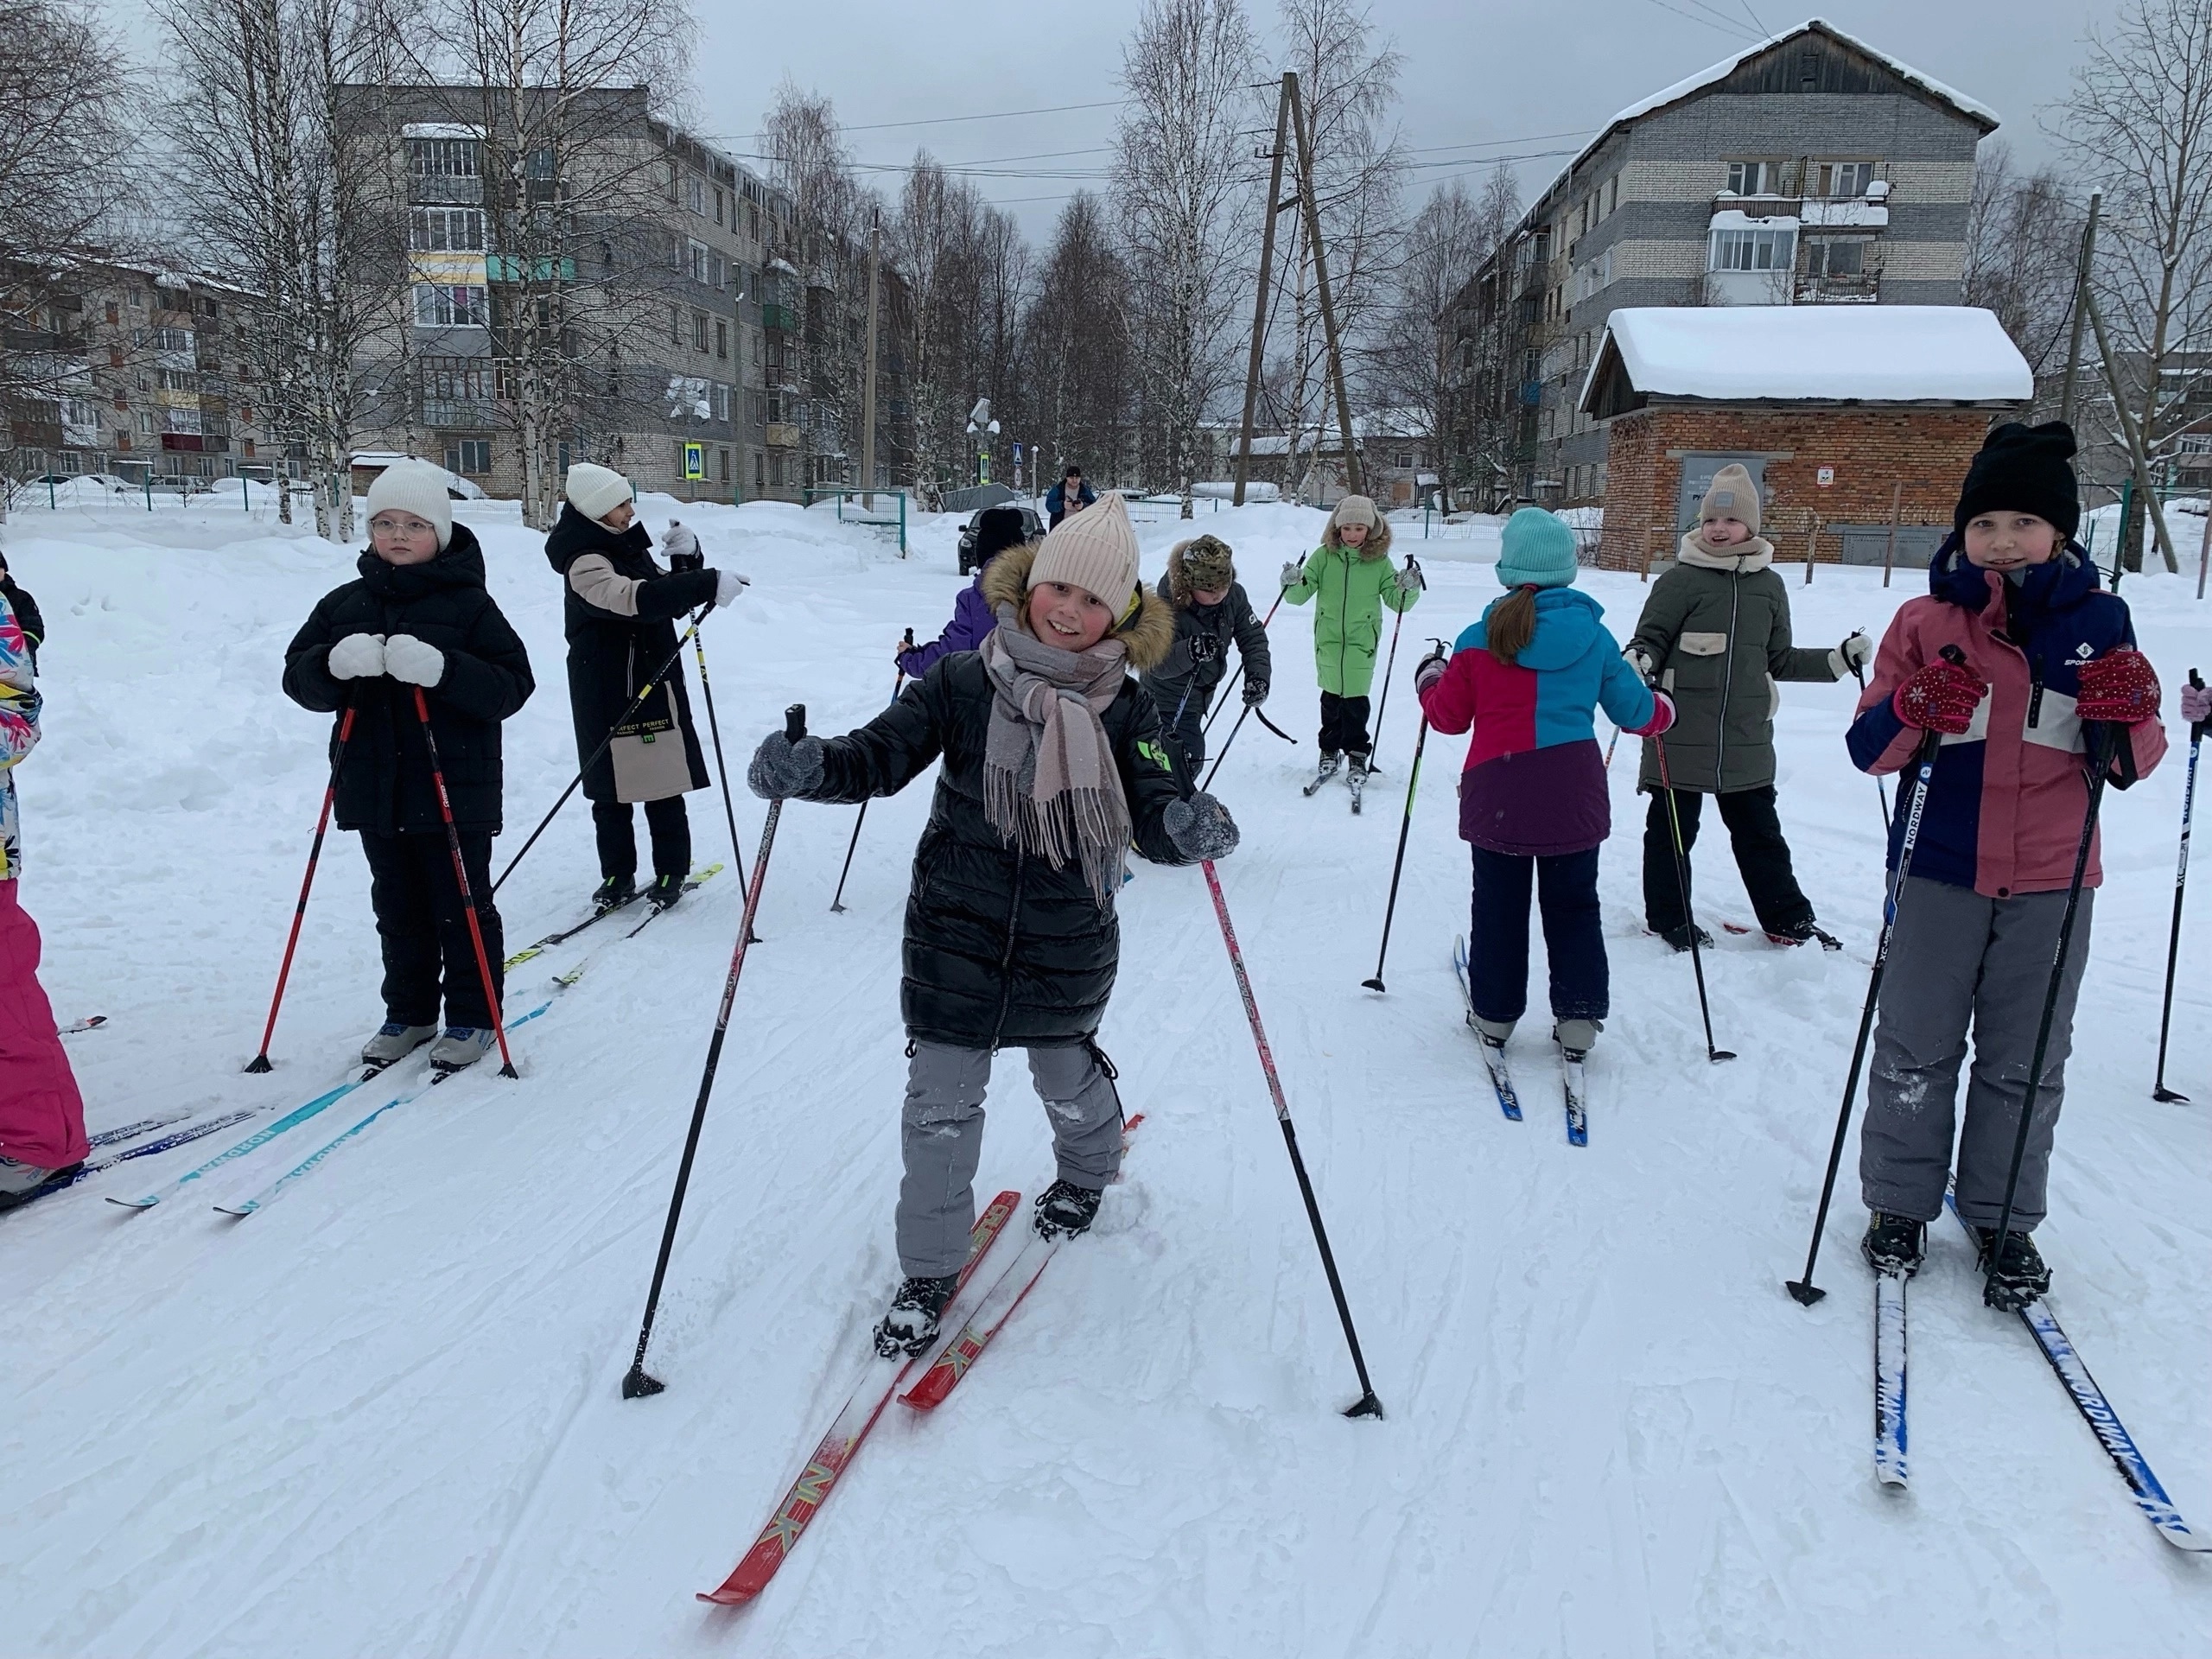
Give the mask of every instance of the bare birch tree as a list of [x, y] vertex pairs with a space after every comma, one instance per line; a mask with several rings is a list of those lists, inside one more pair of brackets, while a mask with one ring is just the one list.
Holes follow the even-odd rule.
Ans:
[[1078, 192], [1063, 208], [1041, 260], [1025, 331], [1033, 429], [1049, 448], [1051, 467], [1040, 478], [1073, 461], [1103, 485], [1119, 484], [1128, 478], [1135, 411], [1135, 344], [1130, 327], [1134, 278], [1112, 234], [1103, 200], [1091, 192]]
[[2008, 145], [1991, 140], [1980, 147], [1969, 207], [1964, 296], [1967, 304], [1991, 309], [2039, 378], [2053, 369], [2072, 309], [2082, 217], [2056, 168], [2047, 168], [2024, 174], [2016, 168]]
[[1116, 200], [1123, 219], [1141, 319], [1147, 423], [1163, 477], [1182, 497], [1182, 515], [1189, 518], [1203, 423], [1234, 378], [1235, 321], [1243, 273], [1252, 267], [1252, 163], [1246, 134], [1257, 118], [1251, 86], [1256, 73], [1255, 39], [1239, 0], [1149, 0], [1123, 53], [1124, 109], [1117, 127]]

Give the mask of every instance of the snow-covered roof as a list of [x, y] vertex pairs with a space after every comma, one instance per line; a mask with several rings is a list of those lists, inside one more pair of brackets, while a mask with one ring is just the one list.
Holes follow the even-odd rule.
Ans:
[[1744, 48], [1735, 54], [1625, 108], [1606, 123], [1606, 129], [1655, 111], [1726, 79], [1745, 63], [1805, 31], [1816, 29], [1879, 63], [1906, 81], [1972, 118], [1985, 121], [1993, 128], [2000, 124], [1999, 116], [1992, 109], [1820, 19], [1814, 18]]
[[[2034, 393], [2033, 371], [1992, 313], [1980, 308], [1813, 305], [1624, 308], [1614, 311], [1583, 387], [1579, 406], [1591, 414], [1618, 414], [1651, 397], [1725, 402], [2025, 403]], [[1605, 397], [1599, 394], [1615, 376], [1627, 383]]]

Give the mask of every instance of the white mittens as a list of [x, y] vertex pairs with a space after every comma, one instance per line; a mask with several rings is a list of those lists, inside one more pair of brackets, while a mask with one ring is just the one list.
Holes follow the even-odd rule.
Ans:
[[383, 647], [384, 671], [394, 679], [426, 688], [435, 687], [442, 679], [445, 665], [445, 654], [410, 634], [392, 634]]
[[331, 646], [327, 662], [332, 677], [340, 680], [381, 677], [386, 672], [385, 642], [383, 635], [358, 632], [346, 636]]
[[716, 588], [714, 603], [718, 607], [728, 607], [749, 584], [749, 578], [730, 570], [717, 570], [716, 575]]

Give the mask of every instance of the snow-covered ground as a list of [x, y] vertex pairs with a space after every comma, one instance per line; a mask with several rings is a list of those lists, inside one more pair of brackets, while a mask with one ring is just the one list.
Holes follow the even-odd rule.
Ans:
[[[1353, 819], [1341, 789], [1300, 798], [1313, 756], [1310, 610], [1274, 621], [1275, 696], [1294, 748], [1247, 724], [1217, 785], [1246, 833], [1221, 870], [1381, 1396], [1382, 1423], [1345, 1421], [1352, 1378], [1201, 880], [1145, 866], [1122, 898], [1125, 966], [1103, 1039], [1147, 1121], [1094, 1236], [1070, 1251], [933, 1419], [893, 1408], [783, 1573], [742, 1611], [701, 1605], [749, 1543], [860, 1366], [895, 1273], [898, 936], [925, 784], [871, 810], [846, 897], [828, 907], [854, 815], [796, 804], [785, 816], [653, 1349], [666, 1395], [625, 1402], [625, 1370], [741, 906], [720, 880], [635, 944], [553, 954], [514, 976], [517, 998], [588, 955], [574, 992], [517, 1039], [524, 1081], [469, 1076], [391, 1116], [280, 1204], [243, 1223], [204, 1198], [141, 1214], [101, 1203], [182, 1170], [226, 1139], [127, 1166], [0, 1223], [0, 1653], [42, 1655], [1698, 1656], [2202, 1654], [2212, 1580], [2137, 1516], [2126, 1491], [2018, 1323], [1980, 1308], [1963, 1236], [1942, 1230], [1913, 1295], [1912, 1488], [1876, 1488], [1869, 1454], [1871, 1292], [1849, 1167], [1819, 1275], [1832, 1294], [1809, 1312], [1780, 1282], [1797, 1272], [1878, 921], [1875, 785], [1847, 765], [1848, 685], [1787, 688], [1781, 718], [1783, 817], [1840, 957], [1725, 934], [1707, 962], [1719, 1040], [1742, 1058], [1709, 1066], [1687, 963], [1640, 935], [1632, 754], [1612, 769], [1617, 831], [1604, 860], [1615, 1017], [1592, 1063], [1591, 1144], [1570, 1149], [1533, 1017], [1522, 1051], [1528, 1122], [1505, 1122], [1482, 1082], [1448, 965], [1466, 918], [1455, 739], [1430, 743], [1384, 997], [1359, 988], [1374, 965], [1416, 722], [1409, 692], [1421, 636], [1455, 634], [1497, 591], [1482, 543], [1405, 540], [1433, 590], [1411, 615], [1379, 750], [1385, 772]], [[69, 1039], [96, 1129], [173, 1108], [299, 1101], [338, 1077], [378, 1013], [365, 876], [350, 836], [325, 857], [268, 1077], [247, 1077], [322, 780], [326, 728], [278, 690], [283, 645], [354, 555], [290, 533], [243, 505], [130, 512], [22, 510], [4, 531], [48, 623], [47, 741], [21, 770], [29, 906], [48, 941], [44, 980], [64, 1020], [95, 1012], [108, 1029]], [[2107, 806], [2107, 885], [2054, 1178], [2052, 1303], [2184, 1511], [2212, 1525], [2212, 1108], [2148, 1098], [2182, 780], [2180, 760]], [[928, 634], [957, 588], [949, 519], [918, 526], [903, 563], [865, 531], [773, 505], [683, 512], [751, 593], [707, 626], [731, 764], [803, 701], [819, 733], [866, 718], [888, 695], [900, 630]], [[558, 590], [537, 540], [499, 503], [468, 504], [505, 611], [524, 633], [541, 688], [508, 728], [508, 852], [568, 779]], [[512, 942], [578, 914], [595, 874], [586, 814], [573, 805], [501, 893]], [[1879, 630], [1913, 577], [1787, 566], [1802, 643]], [[1023, 1066], [1001, 1065], [981, 1189], [1034, 1192], [1048, 1177], [1047, 1135]], [[2145, 644], [2170, 689], [2212, 654], [2192, 575], [2128, 579]], [[1256, 592], [1314, 543], [1321, 515], [1289, 506], [1203, 510]], [[2171, 1080], [2212, 1103], [2212, 922], [2196, 911]], [[242, 1162], [207, 1198], [255, 1185], [336, 1128], [324, 1119]], [[1725, 848], [1697, 855], [1707, 920], [1749, 918]], [[1633, 577], [1585, 573], [1618, 632], [1644, 592]], [[694, 803], [701, 856], [728, 856], [720, 802]]]

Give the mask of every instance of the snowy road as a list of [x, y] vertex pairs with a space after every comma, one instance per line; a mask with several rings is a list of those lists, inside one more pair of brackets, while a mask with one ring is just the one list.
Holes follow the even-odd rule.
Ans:
[[[1832, 1292], [1799, 1308], [1781, 1290], [1800, 1264], [1878, 918], [1875, 787], [1844, 760], [1852, 687], [1787, 687], [1781, 720], [1783, 822], [1839, 957], [1722, 934], [1708, 972], [1718, 1038], [1742, 1058], [1706, 1061], [1688, 964], [1640, 935], [1633, 751], [1611, 769], [1617, 830], [1603, 862], [1615, 1014], [1590, 1065], [1591, 1144], [1568, 1147], [1539, 1020], [1516, 1046], [1527, 1122], [1497, 1110], [1460, 1017], [1452, 938], [1466, 927], [1466, 854], [1452, 810], [1464, 739], [1429, 742], [1384, 998], [1359, 988], [1372, 969], [1414, 740], [1415, 632], [1453, 636], [1497, 590], [1468, 544], [1433, 544], [1432, 592], [1409, 618], [1365, 817], [1340, 790], [1300, 798], [1312, 755], [1311, 611], [1284, 607], [1273, 632], [1275, 696], [1295, 749], [1248, 723], [1217, 784], [1246, 833], [1221, 867], [1258, 996], [1389, 1420], [1336, 1415], [1357, 1391], [1198, 872], [1143, 868], [1123, 897], [1124, 963], [1104, 1040], [1130, 1109], [1148, 1114], [1095, 1236], [1068, 1252], [957, 1392], [932, 1419], [893, 1408], [783, 1573], [740, 1611], [707, 1608], [860, 1365], [859, 1349], [896, 1274], [897, 936], [927, 787], [875, 804], [846, 893], [847, 915], [829, 906], [850, 810], [794, 805], [785, 817], [663, 1309], [652, 1364], [670, 1391], [648, 1403], [618, 1397], [742, 896], [733, 875], [631, 944], [595, 931], [517, 972], [514, 996], [588, 956], [589, 971], [518, 1041], [521, 1084], [467, 1077], [393, 1114], [276, 1206], [242, 1223], [212, 1214], [353, 1120], [346, 1105], [227, 1171], [212, 1192], [137, 1214], [104, 1204], [188, 1168], [227, 1139], [125, 1166], [0, 1224], [0, 1652], [41, 1655], [2137, 1656], [2202, 1654], [2212, 1625], [2212, 1575], [2157, 1541], [2018, 1323], [1980, 1308], [1963, 1238], [1932, 1232], [1931, 1266], [1913, 1287], [1912, 1484], [1909, 1497], [1878, 1488], [1870, 1461], [1872, 1294], [1848, 1166], [1818, 1279]], [[109, 1028], [70, 1038], [94, 1129], [187, 1106], [303, 1101], [339, 1075], [378, 1013], [365, 870], [350, 836], [334, 837], [310, 912], [269, 1077], [246, 1077], [322, 777], [326, 726], [282, 698], [282, 647], [317, 594], [349, 575], [352, 554], [203, 512], [22, 514], [6, 531], [9, 562], [48, 617], [47, 741], [22, 771], [26, 902], [47, 933], [46, 983], [62, 1020], [105, 1014]], [[2212, 899], [2199, 898], [2186, 944], [2171, 1080], [2199, 1104], [2148, 1098], [2184, 755], [2107, 807], [2107, 885], [2054, 1173], [2051, 1303], [2184, 1511], [2212, 1527]], [[847, 729], [880, 706], [903, 626], [938, 626], [957, 588], [949, 521], [902, 563], [863, 532], [774, 505], [683, 512], [755, 585], [706, 635], [733, 766], [789, 702], [821, 733]], [[510, 507], [472, 504], [499, 601], [525, 636], [541, 687], [509, 729], [504, 858], [575, 764], [563, 683], [558, 586]], [[587, 815], [573, 806], [500, 895], [512, 944], [577, 914], [594, 878]], [[1919, 581], [1788, 566], [1800, 644], [1878, 632]], [[1046, 1131], [1018, 1056], [1002, 1061], [980, 1188], [1034, 1191], [1050, 1176]], [[2212, 639], [2183, 581], [2129, 578], [2146, 650], [2171, 691]], [[1317, 535], [1321, 516], [1284, 506], [1207, 514], [1259, 591]], [[1700, 848], [1701, 913], [1750, 918], [1715, 839]], [[1625, 634], [1644, 591], [1632, 576], [1586, 583]], [[728, 855], [718, 800], [694, 802], [702, 858]], [[1171, 526], [1145, 531], [1154, 575]]]

